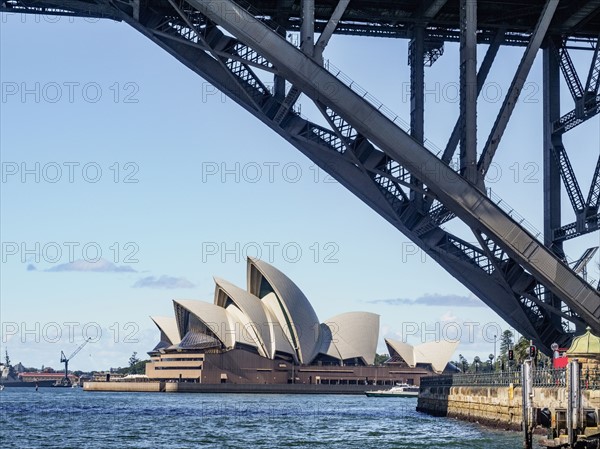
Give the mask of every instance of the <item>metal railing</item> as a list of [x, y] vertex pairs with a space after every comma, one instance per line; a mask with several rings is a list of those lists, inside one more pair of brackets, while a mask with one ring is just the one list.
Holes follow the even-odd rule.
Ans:
[[587, 369], [582, 369], [580, 377], [580, 388], [588, 390], [600, 390], [600, 370], [598, 369], [591, 370]]
[[535, 370], [532, 372], [533, 376], [533, 386], [536, 387], [557, 388], [561, 388], [566, 387], [566, 369], [544, 369], [542, 370]]
[[499, 195], [493, 192], [491, 188], [487, 188], [487, 194], [488, 198], [492, 201], [498, 206], [514, 220], [518, 223], [530, 233], [535, 239], [539, 241], [543, 241], [543, 233], [537, 229], [521, 215], [512, 207], [505, 202]]
[[520, 384], [520, 371], [505, 371], [496, 373], [472, 373], [443, 376], [425, 377], [421, 379], [421, 386], [431, 387], [442, 386], [446, 387], [455, 386], [507, 386], [510, 384]]
[[[508, 386], [511, 384], [514, 386], [521, 386], [521, 373], [518, 369], [513, 371], [507, 371], [487, 373], [474, 373], [425, 377], [421, 378], [421, 387], [449, 387], [472, 386]], [[547, 388], [565, 388], [567, 385], [567, 377], [565, 369], [537, 369], [533, 371], [533, 386]], [[596, 369], [595, 370], [583, 369], [580, 376], [580, 386], [582, 390], [600, 390], [600, 370]]]

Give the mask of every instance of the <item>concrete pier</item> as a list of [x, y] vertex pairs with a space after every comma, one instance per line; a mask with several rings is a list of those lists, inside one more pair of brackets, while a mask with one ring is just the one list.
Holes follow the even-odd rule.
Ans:
[[210, 384], [188, 383], [166, 383], [165, 387], [165, 391], [171, 393], [244, 393], [267, 394], [340, 394], [363, 395], [368, 390], [374, 389], [373, 386], [359, 385], [336, 385], [314, 384]]
[[165, 382], [120, 382], [116, 381], [112, 382], [103, 382], [93, 381], [91, 382], [84, 382], [83, 387], [84, 391], [122, 392], [160, 392], [165, 391]]
[[132, 382], [114, 381], [110, 382], [85, 382], [83, 387], [85, 391], [135, 392], [156, 392], [179, 393], [238, 393], [261, 394], [339, 394], [362, 395], [368, 390], [382, 388], [371, 385], [338, 385], [316, 384], [234, 384], [230, 383], [218, 384], [207, 384], [187, 382], [156, 382], [152, 381]]

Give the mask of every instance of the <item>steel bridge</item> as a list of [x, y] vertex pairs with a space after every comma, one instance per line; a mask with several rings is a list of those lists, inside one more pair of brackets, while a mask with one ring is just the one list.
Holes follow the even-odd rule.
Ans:
[[[111, 19], [129, 24], [231, 98], [322, 168], [420, 247], [517, 330], [548, 352], [553, 342], [565, 347], [575, 332], [588, 325], [600, 334], [600, 290], [580, 276], [587, 259], [572, 267], [565, 258], [563, 242], [599, 230], [600, 162], [597, 149], [589, 148], [590, 164], [596, 164], [591, 186], [580, 186], [563, 143], [563, 135], [600, 112], [600, 0], [392, 0], [216, 0], [1, 0], [1, 12], [65, 15]], [[503, 210], [487, 189], [484, 181], [537, 53], [543, 54], [543, 119], [544, 235], [535, 235], [511, 214]], [[409, 39], [411, 110], [409, 126], [322, 57], [331, 36], [337, 34]], [[424, 71], [443, 54], [445, 42], [459, 42], [460, 115], [443, 151], [431, 151], [424, 136]], [[477, 99], [499, 49], [503, 45], [523, 47], [523, 54], [485, 144], [477, 145]], [[452, 220], [463, 222], [474, 236], [476, 244], [458, 237], [441, 226]], [[316, 121], [301, 115], [296, 106], [301, 94], [314, 103], [321, 115]], [[572, 51], [586, 51], [591, 62], [587, 73], [578, 73], [571, 58]], [[577, 219], [565, 224], [561, 212], [561, 189], [567, 193]], [[559, 101], [562, 76], [573, 99], [572, 111], [562, 112]], [[477, 44], [488, 44], [486, 54], [477, 70]], [[456, 152], [460, 163], [456, 169], [449, 165]], [[266, 79], [273, 80], [273, 87], [267, 87]]]

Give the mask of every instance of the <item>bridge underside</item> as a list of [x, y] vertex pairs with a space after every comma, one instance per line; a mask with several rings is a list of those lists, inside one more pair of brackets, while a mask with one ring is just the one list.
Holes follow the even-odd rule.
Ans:
[[[336, 34], [412, 39], [414, 25], [426, 23], [429, 30], [429, 35], [447, 41], [460, 41], [460, 0], [352, 0], [343, 11], [335, 30]], [[477, 5], [478, 42], [492, 41], [496, 30], [505, 29], [508, 37], [502, 45], [526, 46], [545, 5], [545, 0], [478, 0]], [[31, 12], [47, 14], [63, 14], [120, 19], [113, 6], [125, 10], [129, 2], [131, 9], [150, 9], [157, 14], [167, 15], [172, 12], [172, 7], [168, 0], [143, 0], [114, 2], [87, 0], [57, 1], [31, 1], [7, 0], [2, 2], [4, 11], [20, 11], [25, 8]], [[548, 30], [549, 34], [570, 36], [574, 42], [586, 44], [588, 39], [596, 39], [600, 27], [599, 2], [586, 0], [562, 1], [558, 6]], [[263, 16], [274, 18], [287, 31], [300, 31], [303, 19], [302, 0], [248, 0], [249, 4]], [[316, 2], [314, 9], [314, 26], [317, 33], [322, 33], [340, 0], [323, 0]]]
[[[600, 292], [582, 276], [586, 260], [571, 267], [564, 257], [563, 241], [599, 230], [600, 157], [594, 148], [589, 151], [596, 168], [589, 191], [580, 187], [562, 141], [562, 135], [600, 113], [600, 0], [576, 1], [478, 1], [474, 0], [384, 1], [330, 0], [220, 1], [180, 0], [148, 1], [10, 0], [1, 2], [0, 11], [102, 17], [126, 22], [225, 93], [330, 174], [414, 242], [522, 334], [534, 340], [547, 353], [552, 343], [567, 345], [575, 332], [588, 325], [600, 333]], [[544, 235], [528, 230], [522, 219], [504, 211], [485, 186], [485, 178], [534, 59], [541, 50], [544, 63]], [[410, 38], [411, 98], [410, 126], [403, 121], [323, 58], [323, 52], [333, 33]], [[446, 41], [460, 42], [460, 115], [444, 150], [429, 149], [424, 135], [424, 69], [440, 58]], [[486, 143], [477, 147], [477, 96], [501, 45], [523, 46], [523, 55]], [[576, 71], [569, 52], [574, 49], [587, 50], [591, 60], [589, 71], [582, 76]], [[451, 220], [461, 221], [471, 231], [476, 244], [455, 236], [441, 226]], [[572, 204], [577, 221], [563, 224], [560, 210], [561, 182]], [[313, 102], [322, 116], [312, 119], [302, 116], [295, 107], [301, 94]], [[559, 98], [561, 73], [573, 98], [573, 110], [561, 115]], [[477, 71], [477, 43], [490, 44]], [[458, 149], [459, 166], [456, 170], [449, 165]], [[275, 81], [270, 89], [266, 80]]]

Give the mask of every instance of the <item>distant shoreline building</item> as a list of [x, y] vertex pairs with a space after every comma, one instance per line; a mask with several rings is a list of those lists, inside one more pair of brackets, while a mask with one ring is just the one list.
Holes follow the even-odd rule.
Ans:
[[390, 385], [400, 381], [418, 385], [421, 377], [441, 373], [445, 368], [458, 343], [454, 342], [435, 342], [413, 347], [404, 343], [386, 340], [391, 357], [384, 365], [374, 366], [379, 330], [379, 315], [367, 312], [350, 312], [341, 314], [320, 323], [312, 306], [300, 289], [282, 272], [261, 260], [247, 258], [247, 290], [242, 289], [222, 279], [215, 279], [214, 304], [195, 300], [173, 300], [175, 317], [151, 317], [160, 331], [160, 341], [150, 353], [151, 360], [146, 366], [146, 375], [153, 380], [178, 381], [206, 383], [267, 384], [297, 383], [312, 384], [367, 384]]

